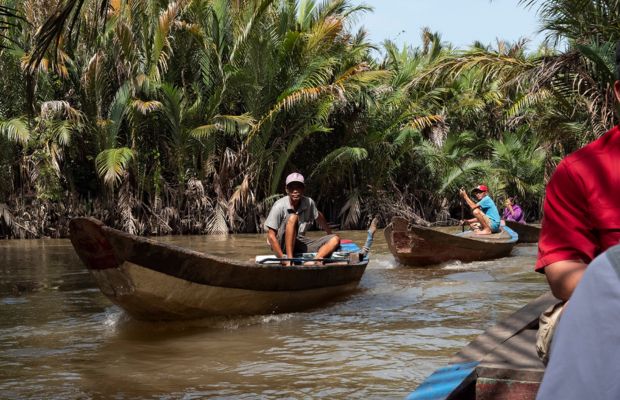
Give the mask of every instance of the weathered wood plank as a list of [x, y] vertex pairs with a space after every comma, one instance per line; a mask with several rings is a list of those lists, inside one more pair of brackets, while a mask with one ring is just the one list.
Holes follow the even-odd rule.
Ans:
[[455, 363], [474, 361], [482, 361], [485, 356], [509, 339], [524, 330], [537, 327], [540, 314], [551, 305], [559, 302], [549, 291], [526, 305], [522, 308], [488, 329], [455, 355], [451, 361]]

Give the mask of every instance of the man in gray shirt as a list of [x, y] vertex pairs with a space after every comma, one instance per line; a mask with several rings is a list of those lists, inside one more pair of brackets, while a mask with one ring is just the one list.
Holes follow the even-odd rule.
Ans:
[[[305, 188], [304, 177], [298, 173], [292, 173], [286, 177], [286, 188], [287, 196], [282, 198], [275, 202], [265, 222], [267, 233], [268, 242], [278, 258], [293, 258], [295, 253], [317, 252], [316, 258], [321, 259], [327, 257], [340, 246], [340, 238], [332, 233], [323, 214], [319, 212], [314, 201], [310, 198], [303, 195]], [[305, 237], [305, 233], [311, 223], [316, 220], [328, 235], [315, 240]], [[291, 265], [290, 261], [284, 260], [283, 265]], [[308, 262], [304, 265], [312, 265], [316, 262]]]

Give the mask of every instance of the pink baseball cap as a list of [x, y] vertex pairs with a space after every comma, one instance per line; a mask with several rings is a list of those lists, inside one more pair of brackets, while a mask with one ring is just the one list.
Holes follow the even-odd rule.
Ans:
[[305, 185], [304, 178], [300, 173], [295, 172], [288, 175], [286, 179], [286, 186], [293, 182], [299, 182]]
[[486, 185], [482, 185], [482, 184], [477, 186], [471, 191], [474, 192], [488, 192], [488, 187]]

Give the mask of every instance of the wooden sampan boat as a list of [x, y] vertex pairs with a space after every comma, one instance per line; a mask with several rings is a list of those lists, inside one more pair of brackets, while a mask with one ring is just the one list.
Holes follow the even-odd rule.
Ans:
[[390, 251], [399, 263], [412, 266], [423, 266], [437, 264], [452, 260], [458, 260], [466, 262], [486, 260], [508, 256], [518, 240], [518, 235], [509, 228], [503, 227], [500, 233], [488, 235], [477, 235], [471, 232], [452, 234], [414, 225], [410, 225], [407, 219], [400, 217], [393, 217], [391, 223], [385, 228], [384, 233]]
[[350, 257], [339, 262], [313, 266], [294, 265], [284, 267], [278, 262], [243, 262], [206, 254], [130, 234], [105, 226], [101, 221], [91, 218], [75, 218], [70, 223], [71, 241], [77, 253], [89, 270], [104, 294], [113, 302], [137, 319], [158, 320], [190, 319], [216, 315], [253, 315], [296, 311], [312, 307], [356, 288], [368, 263], [368, 255], [362, 253], [356, 245], [350, 245], [346, 252]]
[[523, 224], [512, 221], [506, 221], [506, 226], [507, 226], [518, 234], [519, 238], [518, 243], [537, 243], [539, 239], [541, 229], [541, 225]]

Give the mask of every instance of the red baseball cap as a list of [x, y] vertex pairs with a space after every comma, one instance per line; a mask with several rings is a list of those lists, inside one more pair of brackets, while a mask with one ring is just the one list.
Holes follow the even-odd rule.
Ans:
[[488, 187], [485, 185], [479, 185], [472, 189], [472, 192], [488, 192]]

